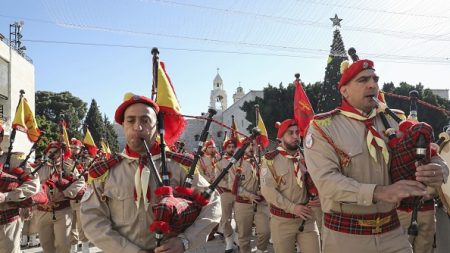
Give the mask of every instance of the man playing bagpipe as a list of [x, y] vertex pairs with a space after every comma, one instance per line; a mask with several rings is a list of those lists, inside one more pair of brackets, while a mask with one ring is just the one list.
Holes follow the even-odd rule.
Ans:
[[[10, 163], [11, 170], [7, 172], [3, 170], [3, 166], [7, 154], [5, 153], [0, 156], [1, 169], [0, 167], [0, 253], [20, 253], [20, 239], [22, 230], [23, 222], [20, 217], [19, 212], [21, 207], [20, 203], [26, 199], [34, 195], [40, 191], [40, 185], [38, 176], [28, 175], [31, 171], [31, 167], [27, 166], [24, 168], [17, 168], [24, 159], [25, 155], [22, 153], [12, 153]], [[3, 129], [0, 125], [1, 133], [1, 140], [3, 137]]]
[[35, 214], [35, 218], [37, 219], [40, 242], [43, 249], [44, 253], [69, 253], [71, 245], [70, 242], [70, 235], [72, 224], [73, 213], [70, 204], [70, 200], [80, 200], [84, 193], [85, 187], [85, 181], [83, 177], [79, 177], [77, 169], [72, 171], [72, 167], [65, 156], [66, 148], [61, 142], [51, 141], [45, 150], [48, 160], [38, 172], [41, 184], [45, 184], [48, 187], [47, 194], [49, 201], [47, 205], [38, 205]]
[[[229, 180], [229, 176], [226, 176], [219, 184], [218, 190], [220, 193], [221, 200], [222, 214], [220, 225], [223, 230], [223, 234], [225, 238], [225, 253], [229, 253], [233, 252], [234, 239], [233, 238], [233, 230], [231, 224], [233, 208], [235, 198], [231, 192]], [[236, 141], [231, 139], [227, 139], [223, 144], [224, 154], [221, 160], [219, 161], [216, 172], [216, 177], [221, 173], [223, 168], [224, 168], [229, 164], [232, 157], [236, 149], [237, 145]]]
[[[72, 226], [70, 234], [71, 253], [74, 253], [78, 251], [78, 241], [82, 241], [82, 253], [89, 253], [89, 241], [85, 235], [81, 225], [80, 214], [80, 200], [78, 199], [76, 200], [71, 200], [70, 204], [73, 211], [72, 216]], [[71, 171], [75, 172], [78, 175], [84, 173], [86, 167], [89, 163], [89, 161], [86, 157], [87, 152], [83, 152], [83, 145], [81, 141], [73, 137], [70, 141], [71, 157], [66, 161]]]
[[[213, 227], [217, 225], [220, 219], [220, 200], [217, 194], [213, 193], [208, 204], [203, 207], [198, 217], [191, 217], [196, 220], [183, 233], [166, 236], [161, 246], [156, 247], [157, 243], [154, 237], [154, 233], [150, 232], [149, 227], [155, 219], [152, 209], [159, 201], [154, 191], [156, 188], [155, 175], [151, 173], [149, 166], [159, 168], [161, 160], [156, 142], [158, 105], [152, 100], [144, 96], [128, 94], [121, 105], [117, 109], [115, 115], [115, 121], [123, 126], [124, 132], [127, 142], [125, 149], [121, 154], [112, 155], [109, 160], [95, 164], [89, 171], [89, 188], [81, 202], [81, 214], [83, 228], [87, 237], [104, 252], [111, 253], [180, 252], [201, 247], [206, 243], [206, 239]], [[167, 159], [167, 168], [171, 186], [178, 186], [183, 184], [187, 172], [184, 167], [189, 166], [193, 159], [175, 154], [173, 159]], [[205, 189], [210, 184], [196, 172], [192, 185], [198, 190]], [[148, 156], [144, 141], [151, 147], [152, 158]]]
[[291, 119], [286, 120], [276, 125], [278, 129], [277, 137], [281, 144], [276, 149], [266, 154], [261, 174], [261, 184], [262, 194], [269, 204], [271, 214], [270, 226], [272, 234], [272, 239], [275, 252], [285, 253], [290, 253], [295, 252], [295, 243], [301, 250], [301, 252], [308, 253], [312, 252], [316, 253], [320, 252], [319, 233], [313, 214], [311, 206], [321, 206], [316, 192], [310, 199], [306, 179], [306, 168], [303, 155], [299, 149], [299, 129], [295, 120]]
[[[381, 113], [377, 113], [375, 99], [379, 93], [378, 77], [375, 73], [373, 61], [353, 57], [354, 63], [348, 67], [348, 62], [341, 65], [342, 76], [337, 86], [343, 98], [340, 107], [325, 114], [317, 115], [311, 123], [305, 139], [305, 156], [308, 170], [320, 194], [321, 205], [324, 213], [324, 224], [322, 238], [324, 252], [412, 252], [411, 246], [401, 228], [395, 206], [404, 198], [413, 196], [422, 197], [427, 195], [426, 186], [442, 184], [443, 173], [448, 174], [448, 166], [437, 156], [432, 158], [432, 163], [418, 166], [415, 173], [416, 180], [402, 180], [391, 183], [391, 171], [390, 165], [393, 154], [387, 144], [387, 138], [382, 134], [385, 129]], [[397, 124], [393, 119], [386, 118], [395, 129]], [[356, 56], [354, 49], [349, 54]]]
[[252, 142], [245, 151], [245, 155], [235, 165], [230, 171], [230, 177], [229, 181], [232, 192], [236, 197], [234, 206], [235, 210], [235, 218], [237, 227], [240, 252], [245, 253], [251, 253], [251, 240], [253, 223], [256, 227], [256, 238], [257, 252], [264, 252], [267, 248], [270, 239], [269, 216], [269, 212], [267, 203], [262, 196], [260, 190], [259, 173], [257, 161], [255, 160], [254, 151], [255, 146]]

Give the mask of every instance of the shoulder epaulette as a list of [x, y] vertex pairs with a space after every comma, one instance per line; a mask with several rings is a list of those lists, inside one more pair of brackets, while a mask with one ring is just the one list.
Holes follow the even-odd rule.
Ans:
[[189, 156], [184, 154], [178, 153], [171, 151], [166, 151], [166, 157], [178, 163], [187, 167], [189, 167], [191, 166], [193, 162], [193, 158]]
[[340, 110], [336, 108], [328, 112], [322, 113], [315, 115], [313, 119], [318, 125], [323, 126], [331, 125], [332, 117], [340, 112]]
[[97, 179], [101, 181], [105, 179], [108, 174], [108, 171], [112, 168], [116, 166], [122, 159], [123, 161], [123, 157], [116, 154], [113, 154], [110, 159], [105, 160], [101, 160], [97, 162], [94, 163], [89, 170], [88, 175], [89, 173], [89, 178], [88, 180], [89, 184], [93, 180], [97, 181]]
[[275, 149], [275, 150], [268, 152], [264, 155], [265, 159], [269, 160], [273, 160], [279, 153], [279, 150]]

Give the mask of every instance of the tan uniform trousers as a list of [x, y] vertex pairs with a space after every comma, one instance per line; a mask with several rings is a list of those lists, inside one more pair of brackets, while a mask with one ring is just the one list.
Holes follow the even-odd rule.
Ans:
[[262, 251], [266, 250], [270, 239], [269, 212], [266, 202], [258, 203], [257, 208], [257, 213], [254, 212], [254, 206], [250, 204], [235, 202], [235, 217], [237, 226], [240, 251], [242, 253], [251, 253], [251, 246], [250, 244], [252, 235], [252, 231], [253, 223], [255, 224], [256, 228], [257, 248]]
[[0, 226], [0, 253], [20, 253], [20, 243], [21, 233], [23, 225], [23, 222], [19, 219], [15, 221], [7, 224], [1, 225]]
[[404, 235], [401, 227], [385, 233], [377, 235], [357, 235], [339, 232], [331, 230], [324, 226], [323, 225], [322, 236], [322, 242], [323, 246], [322, 251], [324, 253], [393, 253], [412, 253], [412, 248], [405, 235]]
[[322, 232], [323, 217], [323, 213], [321, 209], [321, 207], [311, 207], [311, 208], [313, 212], [313, 218], [315, 219], [317, 227], [318, 227], [319, 234], [323, 233]]
[[423, 211], [419, 211], [417, 220], [418, 224], [418, 236], [410, 236], [407, 234], [408, 228], [410, 224], [412, 212], [408, 212], [397, 210], [398, 215], [404, 232], [412, 245], [414, 253], [433, 253], [433, 246], [434, 236], [436, 229], [435, 210]]
[[319, 233], [318, 229], [314, 220], [310, 220], [306, 221], [303, 233], [298, 231], [299, 228], [303, 219], [298, 218], [294, 219], [281, 217], [275, 215], [271, 215], [270, 226], [272, 234], [272, 240], [275, 253], [292, 253], [296, 252], [296, 243], [300, 248], [302, 253], [320, 253], [320, 244]]
[[70, 245], [74, 245], [78, 244], [78, 241], [85, 242], [89, 241], [88, 240], [85, 235], [81, 225], [81, 223], [80, 216], [81, 218], [80, 209], [80, 205], [73, 210], [72, 215], [72, 224], [70, 234]]
[[235, 197], [231, 192], [222, 192], [224, 193], [220, 194], [221, 200], [222, 215], [221, 219], [220, 224], [223, 230], [224, 237], [228, 237], [232, 236], [233, 232], [233, 230], [231, 224], [233, 208]]
[[38, 231], [41, 245], [44, 253], [69, 253], [71, 245], [69, 237], [72, 224], [72, 212], [73, 210], [69, 207], [55, 212], [56, 221], [51, 220], [53, 216], [52, 212], [36, 211], [36, 215], [38, 219]]

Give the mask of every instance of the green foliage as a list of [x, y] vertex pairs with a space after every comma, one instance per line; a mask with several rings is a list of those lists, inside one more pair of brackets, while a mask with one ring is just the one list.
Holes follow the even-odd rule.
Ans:
[[118, 136], [114, 130], [114, 126], [113, 123], [110, 122], [106, 115], [104, 115], [103, 120], [103, 121], [105, 128], [105, 139], [107, 142], [111, 150], [111, 152], [118, 152], [119, 150]]
[[37, 91], [35, 95], [36, 103], [35, 113], [37, 119], [38, 125], [45, 133], [41, 142], [38, 146], [38, 152], [43, 150], [49, 141], [54, 140], [58, 140], [62, 130], [59, 127], [59, 123], [62, 117], [67, 122], [67, 131], [70, 138], [74, 137], [79, 139], [83, 136], [80, 130], [81, 126], [81, 122], [85, 115], [87, 108], [87, 104], [79, 98], [66, 91], [58, 93], [47, 91]]
[[95, 99], [92, 99], [92, 101], [89, 110], [88, 110], [84, 124], [85, 124], [84, 127], [88, 127], [95, 142], [98, 148], [99, 147], [100, 149], [100, 139], [105, 137], [106, 136], [106, 132], [104, 122]]
[[[424, 89], [424, 86], [420, 83], [414, 86], [404, 82], [400, 83], [396, 88], [392, 82], [390, 83], [385, 83], [382, 89], [383, 91], [409, 97], [409, 92], [416, 89], [419, 93], [419, 99], [431, 104], [437, 106], [450, 110], [450, 101], [440, 97], [433, 94], [430, 89]], [[418, 104], [418, 117], [419, 121], [428, 122], [433, 128], [436, 136], [442, 131], [443, 127], [449, 124], [450, 117], [444, 113], [434, 109]], [[410, 109], [410, 102], [405, 100], [394, 97], [386, 96], [385, 97], [387, 105], [391, 108], [399, 109], [405, 112], [406, 115], [409, 115]]]
[[[295, 87], [292, 83], [285, 87], [284, 87], [281, 82], [278, 88], [270, 85], [264, 88], [264, 99], [257, 97], [255, 101], [245, 102], [241, 108], [242, 110], [246, 112], [246, 119], [252, 123], [247, 130], [250, 131], [255, 125], [255, 105], [258, 104], [260, 109], [261, 116], [264, 122], [270, 139], [275, 140], [276, 138], [277, 130], [274, 125], [277, 121], [281, 122], [286, 119], [293, 118], [293, 102]], [[317, 82], [303, 87], [312, 105], [314, 110], [316, 110], [315, 106], [318, 98], [318, 95], [323, 83]]]

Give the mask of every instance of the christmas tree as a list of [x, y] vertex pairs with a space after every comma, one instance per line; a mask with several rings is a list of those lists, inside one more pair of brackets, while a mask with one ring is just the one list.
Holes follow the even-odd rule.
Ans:
[[342, 38], [339, 30], [340, 24], [341, 19], [338, 18], [337, 13], [334, 18], [330, 18], [335, 28], [329, 57], [328, 57], [323, 86], [318, 101], [317, 112], [326, 112], [331, 110], [335, 108], [340, 104], [341, 100], [341, 96], [338, 89], [337, 90], [337, 85], [341, 77], [340, 68], [341, 62], [348, 59]]

